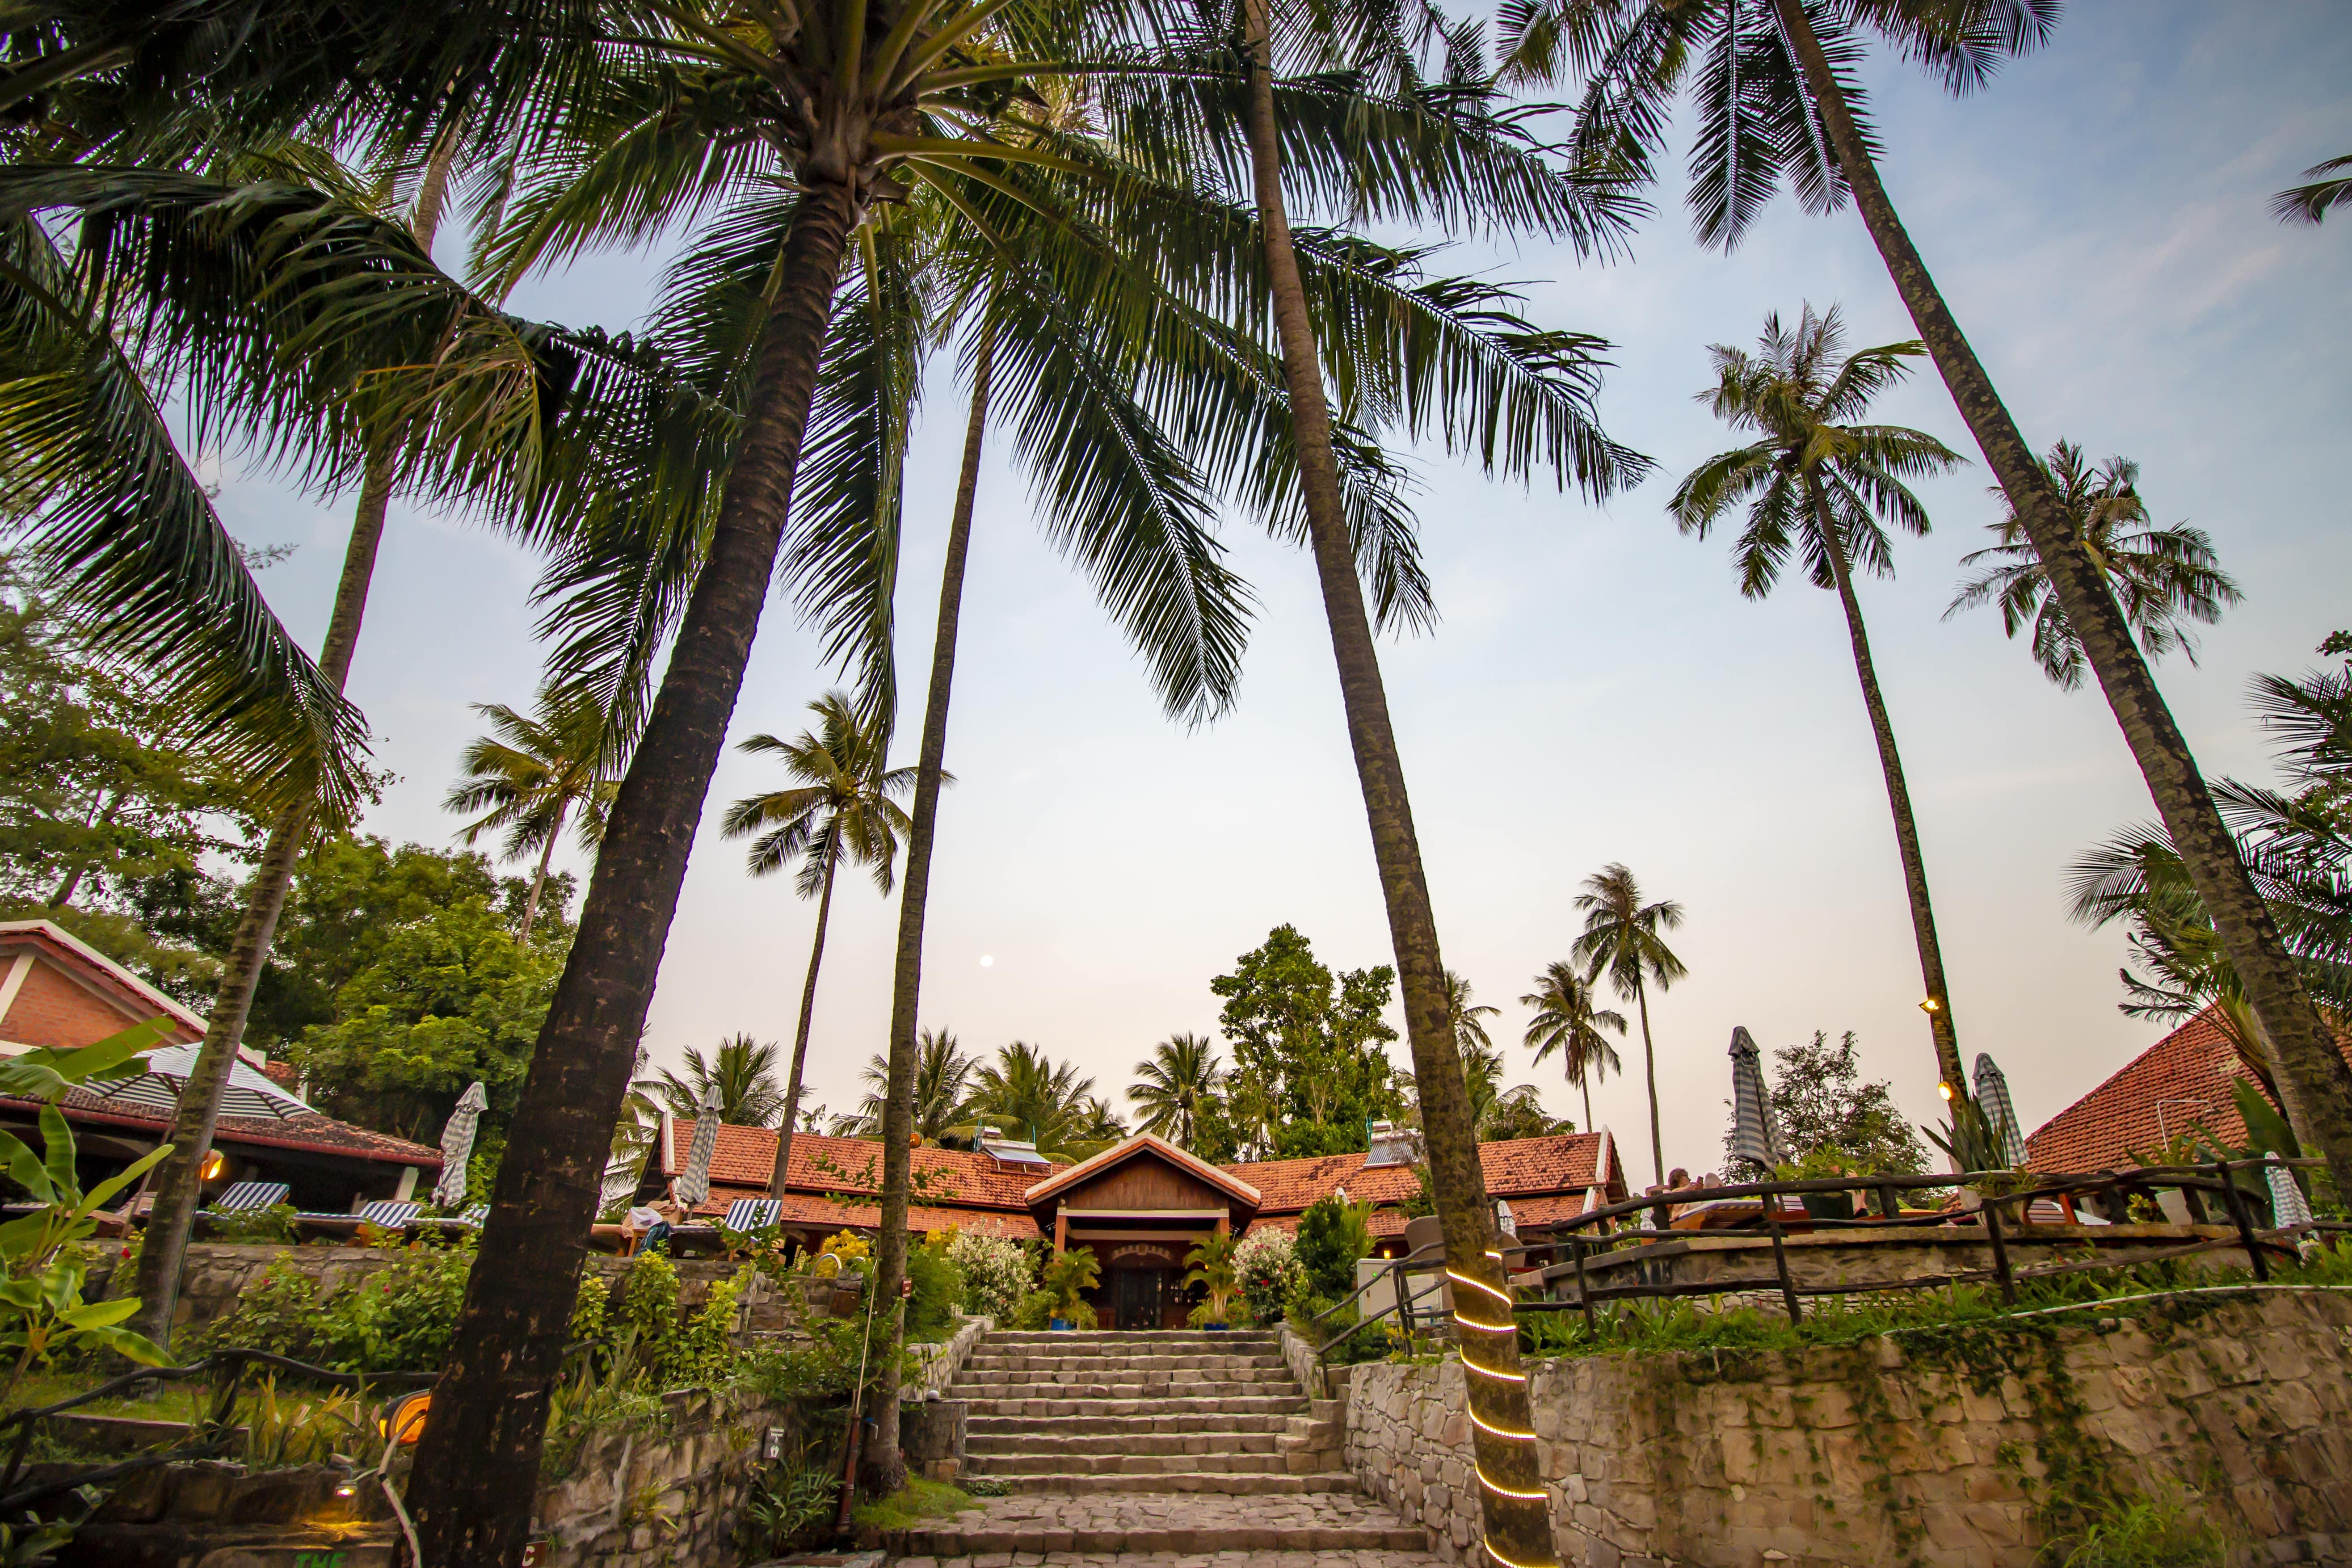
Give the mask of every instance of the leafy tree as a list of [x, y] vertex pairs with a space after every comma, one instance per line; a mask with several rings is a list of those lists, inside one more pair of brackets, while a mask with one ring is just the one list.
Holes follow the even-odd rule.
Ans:
[[[2154, 528], [2137, 487], [2138, 465], [2129, 458], [2113, 456], [2093, 468], [2078, 446], [2061, 440], [2052, 447], [2044, 468], [2077, 538], [2105, 574], [2144, 656], [2152, 660], [2176, 649], [2195, 664], [2195, 642], [2185, 623], [2212, 624], [2242, 596], [2233, 580], [2221, 571], [2209, 534], [2186, 523]], [[2000, 542], [1963, 556], [1962, 566], [1982, 565], [1976, 575], [1963, 583], [1945, 616], [1996, 602], [2000, 607], [2004, 635], [2011, 638], [2030, 625], [2032, 651], [2050, 679], [2065, 690], [2079, 689], [2088, 668], [2080, 644], [2013, 508], [2001, 522], [1990, 526]]]
[[152, 879], [194, 875], [205, 857], [237, 850], [236, 792], [189, 747], [180, 714], [146, 685], [128, 676], [57, 612], [10, 557], [0, 555], [0, 900], [25, 913], [64, 910], [82, 904], [121, 914]]
[[1923, 857], [1895, 736], [1877, 676], [1852, 573], [1856, 564], [1881, 576], [1893, 575], [1891, 545], [1883, 519], [1918, 537], [1929, 531], [1928, 516], [1904, 481], [1948, 470], [1964, 460], [1925, 432], [1900, 426], [1854, 424], [1876, 396], [1903, 379], [1905, 359], [1924, 352], [1917, 342], [1899, 342], [1843, 354], [1844, 333], [1837, 308], [1817, 316], [1808, 304], [1793, 330], [1770, 314], [1755, 354], [1720, 344], [1711, 349], [1717, 380], [1700, 399], [1733, 428], [1757, 432], [1756, 442], [1709, 458], [1683, 481], [1668, 506], [1681, 529], [1701, 536], [1735, 507], [1746, 503], [1746, 524], [1733, 548], [1744, 595], [1759, 599], [1769, 594], [1792, 553], [1802, 555], [1813, 584], [1838, 595], [1891, 808], [1927, 999], [1927, 1016], [1942, 1083], [1965, 1095], [1966, 1084]]
[[1355, 1289], [1354, 1265], [1372, 1250], [1368, 1223], [1372, 1205], [1349, 1204], [1333, 1194], [1318, 1200], [1302, 1214], [1296, 1236], [1294, 1257], [1313, 1294], [1333, 1302], [1351, 1295]]
[[1524, 1043], [1534, 1049], [1537, 1066], [1556, 1051], [1560, 1055], [1564, 1077], [1583, 1094], [1586, 1128], [1594, 1126], [1590, 1098], [1591, 1082], [1622, 1068], [1617, 1051], [1603, 1031], [1623, 1034], [1627, 1026], [1624, 1017], [1614, 1010], [1596, 1007], [1591, 982], [1569, 963], [1554, 962], [1536, 980], [1538, 990], [1521, 996], [1521, 1005], [1535, 1010], [1524, 1036]]
[[491, 1096], [485, 1126], [500, 1126], [511, 1113], [564, 953], [551, 942], [526, 945], [485, 898], [476, 894], [384, 929], [370, 945], [370, 959], [335, 994], [336, 1021], [308, 1029], [287, 1053], [307, 1076], [315, 1101], [332, 1115], [420, 1142], [434, 1142], [461, 1092], [478, 1079]]
[[787, 1194], [787, 1175], [835, 876], [843, 865], [870, 867], [878, 889], [887, 896], [893, 889], [895, 855], [909, 821], [893, 798], [913, 788], [913, 770], [885, 767], [887, 727], [877, 721], [861, 722], [846, 692], [830, 691], [809, 705], [820, 724], [790, 742], [761, 732], [738, 743], [744, 753], [779, 758], [793, 783], [783, 789], [736, 801], [721, 821], [728, 837], [756, 837], [747, 859], [753, 876], [769, 875], [798, 858], [797, 890], [803, 898], [817, 897], [818, 909], [768, 1195], [780, 1199]]
[[2063, 500], [2025, 438], [1913, 242], [1878, 175], [1876, 138], [1868, 123], [1856, 71], [1869, 33], [1961, 94], [1981, 86], [2007, 58], [2039, 47], [2055, 23], [2057, 0], [1892, 0], [1860, 7], [1814, 0], [1524, 0], [1508, 12], [1504, 79], [1535, 85], [1581, 78], [1571, 154], [1650, 178], [1667, 134], [1674, 100], [1695, 75], [1700, 123], [1692, 141], [1690, 203], [1703, 241], [1735, 245], [1785, 176], [1810, 211], [1831, 212], [1852, 198], [1919, 334], [2041, 563], [2154, 797], [2163, 824], [2245, 990], [2284, 1096], [2341, 1188], [2352, 1191], [2352, 1076], [2273, 920], [2099, 565], [2072, 528]]
[[[1824, 1031], [1817, 1031], [1811, 1042], [1777, 1048], [1769, 1093], [1777, 1123], [1791, 1158], [1800, 1162], [1815, 1155], [1829, 1155], [1853, 1173], [1921, 1174], [1927, 1169], [1927, 1151], [1895, 1101], [1888, 1082], [1861, 1082], [1853, 1032], [1848, 1031], [1832, 1046]], [[1727, 1170], [1738, 1173], [1748, 1164], [1730, 1153], [1730, 1135], [1726, 1133]], [[1748, 1169], [1745, 1179], [1769, 1180], [1769, 1173]]]
[[1135, 1066], [1137, 1080], [1126, 1089], [1126, 1098], [1142, 1112], [1139, 1129], [1192, 1151], [1201, 1137], [1203, 1122], [1218, 1096], [1221, 1078], [1213, 1042], [1206, 1036], [1180, 1031], [1154, 1047], [1152, 1056]]
[[1363, 1122], [1393, 1115], [1401, 1105], [1383, 1044], [1398, 1037], [1382, 1016], [1391, 996], [1395, 971], [1385, 965], [1335, 974], [1316, 958], [1307, 937], [1286, 923], [1271, 931], [1265, 943], [1237, 958], [1235, 971], [1212, 979], [1211, 991], [1225, 999], [1220, 1025], [1234, 1053], [1237, 1097], [1261, 1095], [1271, 1104], [1276, 1124], [1301, 1121], [1349, 1131], [1348, 1148], [1361, 1148]]
[[787, 1106], [787, 1096], [773, 1074], [780, 1052], [777, 1045], [740, 1033], [720, 1044], [708, 1059], [698, 1048], [690, 1047], [683, 1051], [684, 1076], [662, 1070], [659, 1092], [671, 1115], [689, 1119], [698, 1116], [702, 1103], [715, 1086], [719, 1094], [719, 1119], [722, 1124], [764, 1127], [775, 1125]]
[[538, 856], [518, 938], [529, 942], [553, 852], [569, 814], [578, 811], [576, 830], [583, 847], [593, 851], [600, 839], [617, 773], [625, 761], [625, 746], [593, 694], [575, 689], [541, 691], [535, 712], [527, 717], [502, 704], [475, 704], [475, 711], [489, 721], [493, 733], [470, 742], [460, 762], [464, 775], [444, 802], [451, 812], [484, 814], [463, 833], [469, 847], [486, 831], [503, 831], [502, 857], [512, 859], [537, 850]]
[[1618, 995], [1636, 1002], [1643, 1039], [1646, 1081], [1656, 1183], [1664, 1183], [1654, 1047], [1646, 1001], [1649, 987], [1664, 990], [1688, 972], [1665, 942], [1662, 934], [1680, 927], [1683, 907], [1672, 900], [1643, 901], [1635, 876], [1622, 863], [1612, 863], [1587, 879], [1574, 904], [1587, 914], [1584, 930], [1571, 950], [1571, 960], [1583, 965], [1588, 984], [1605, 972]]

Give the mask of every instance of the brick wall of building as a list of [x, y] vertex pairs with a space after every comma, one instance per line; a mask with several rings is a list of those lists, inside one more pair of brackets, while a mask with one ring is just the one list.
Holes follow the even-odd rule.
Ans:
[[117, 1033], [138, 1020], [125, 1017], [120, 1011], [61, 973], [45, 959], [37, 958], [0, 1026], [0, 1039], [30, 1046], [68, 1048], [87, 1045]]

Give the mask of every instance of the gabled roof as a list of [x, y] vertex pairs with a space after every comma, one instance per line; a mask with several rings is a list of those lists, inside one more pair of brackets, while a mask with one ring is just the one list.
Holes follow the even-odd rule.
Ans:
[[200, 1039], [209, 1026], [206, 1017], [159, 990], [56, 923], [47, 920], [0, 921], [0, 948], [29, 947], [125, 1010], [125, 1026], [163, 1015]]
[[[384, 1163], [410, 1165], [427, 1171], [437, 1171], [443, 1163], [439, 1149], [338, 1121], [312, 1110], [280, 1118], [220, 1117], [215, 1135], [215, 1142], [347, 1156]], [[169, 1126], [167, 1117], [73, 1089], [58, 1102], [68, 1122], [125, 1129], [161, 1140]], [[40, 1101], [0, 1096], [0, 1106], [37, 1116]]]
[[1028, 1188], [1025, 1196], [1030, 1205], [1036, 1205], [1086, 1181], [1143, 1155], [1153, 1155], [1254, 1208], [1262, 1203], [1259, 1189], [1227, 1171], [1210, 1164], [1150, 1133], [1139, 1133]]
[[2197, 1125], [2234, 1144], [2243, 1142], [2246, 1129], [2234, 1103], [2232, 1082], [2249, 1078], [2231, 1035], [2210, 1007], [2169, 1034], [2031, 1134], [2027, 1140], [2030, 1167], [2043, 1172], [2087, 1172], [2128, 1165], [2135, 1152], [2151, 1153], [2170, 1135]]

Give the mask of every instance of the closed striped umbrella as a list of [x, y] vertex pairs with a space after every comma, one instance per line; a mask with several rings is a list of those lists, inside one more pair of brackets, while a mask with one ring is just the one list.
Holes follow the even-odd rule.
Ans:
[[696, 1121], [686, 1166], [674, 1185], [674, 1199], [685, 1210], [691, 1211], [708, 1199], [710, 1190], [709, 1173], [719, 1125], [719, 1087], [714, 1083], [707, 1087]]
[[2265, 1174], [2272, 1200], [2274, 1227], [2293, 1231], [2307, 1230], [2314, 1226], [2314, 1215], [2292, 1170], [2275, 1151], [2269, 1154], [2265, 1169]]
[[1989, 1054], [1979, 1053], [1976, 1059], [1973, 1076], [1977, 1100], [2008, 1169], [2022, 1168], [2028, 1154], [2005, 1077]]
[[1729, 1048], [1732, 1063], [1734, 1119], [1730, 1152], [1770, 1170], [1786, 1159], [1763, 1080], [1759, 1049], [1746, 1027], [1736, 1026]]
[[488, 1101], [485, 1085], [478, 1079], [461, 1096], [444, 1127], [440, 1142], [443, 1162], [441, 1175], [433, 1192], [434, 1202], [444, 1209], [455, 1209], [464, 1202], [467, 1187], [467, 1166], [476, 1140], [478, 1120]]

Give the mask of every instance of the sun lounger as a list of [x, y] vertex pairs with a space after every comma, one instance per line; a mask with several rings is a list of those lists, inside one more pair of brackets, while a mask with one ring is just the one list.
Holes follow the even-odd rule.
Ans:
[[782, 1205], [774, 1199], [760, 1198], [743, 1198], [733, 1202], [720, 1223], [728, 1229], [748, 1233], [777, 1225]]
[[290, 1195], [290, 1187], [286, 1183], [248, 1181], [234, 1184], [223, 1191], [207, 1207], [207, 1212], [217, 1214], [237, 1214], [257, 1213], [286, 1203]]
[[422, 1210], [422, 1205], [416, 1202], [402, 1200], [379, 1200], [363, 1205], [357, 1212], [356, 1217], [362, 1223], [389, 1230], [404, 1230]]

